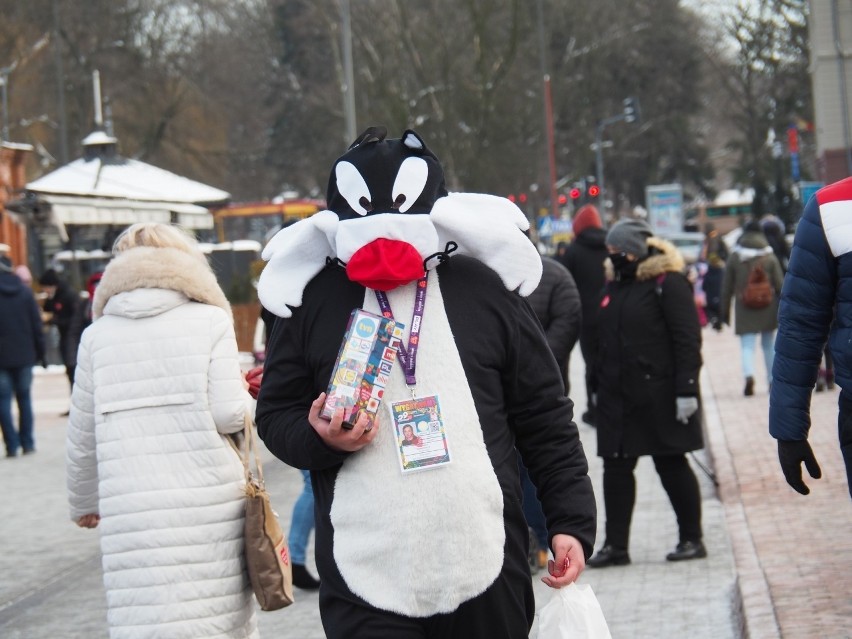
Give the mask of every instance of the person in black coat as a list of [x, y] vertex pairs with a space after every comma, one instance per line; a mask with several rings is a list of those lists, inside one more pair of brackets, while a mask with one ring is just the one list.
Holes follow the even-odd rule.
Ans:
[[598, 397], [598, 455], [603, 458], [604, 470], [603, 484], [606, 513], [606, 538], [604, 546], [587, 564], [593, 567], [630, 564], [628, 549], [629, 529], [635, 498], [635, 479], [633, 473], [639, 456], [651, 455], [660, 479], [676, 513], [680, 536], [676, 550], [666, 556], [671, 561], [694, 559], [707, 556], [702, 540], [700, 493], [698, 483], [684, 453], [703, 448], [699, 394], [699, 373], [701, 365], [701, 333], [691, 286], [682, 271], [684, 262], [674, 245], [653, 236], [650, 227], [641, 220], [623, 220], [612, 227], [607, 236], [610, 263], [614, 271], [601, 302], [599, 316], [599, 347], [595, 368]]
[[[20, 447], [24, 453], [35, 452], [33, 429], [34, 418], [30, 393], [32, 382], [32, 367], [39, 362], [44, 363], [45, 347], [40, 312], [32, 292], [13, 271], [11, 261], [5, 257], [0, 257], [0, 419], [7, 457], [16, 457]], [[11, 410], [13, 395], [16, 399], [19, 416], [19, 429], [15, 429]]]
[[722, 236], [712, 223], [707, 223], [705, 230], [706, 235], [701, 253], [701, 260], [707, 264], [707, 270], [702, 281], [702, 286], [706, 299], [705, 311], [707, 315], [707, 322], [717, 330], [721, 329], [721, 294], [726, 262], [730, 253]]
[[760, 226], [766, 238], [768, 243], [779, 262], [782, 268], [783, 273], [786, 274], [789, 262], [791, 251], [790, 247], [787, 242], [785, 235], [786, 230], [783, 222], [776, 215], [767, 214], [762, 217], [760, 221]]
[[79, 297], [69, 284], [60, 278], [57, 272], [53, 269], [47, 269], [39, 279], [39, 283], [47, 294], [47, 298], [44, 303], [43, 310], [51, 315], [50, 323], [56, 326], [59, 334], [59, 345], [60, 355], [65, 366], [67, 376], [72, 387], [74, 382], [74, 373], [76, 366], [76, 354], [78, 342], [75, 338], [74, 324], [76, 320]]
[[561, 371], [567, 394], [571, 393], [568, 376], [568, 368], [569, 356], [577, 341], [580, 331], [582, 316], [581, 298], [577, 286], [571, 273], [555, 260], [548, 257], [542, 257], [543, 273], [539, 285], [527, 299], [544, 330], [548, 344]]
[[580, 418], [588, 424], [595, 425], [595, 401], [592, 378], [592, 369], [595, 358], [597, 327], [597, 311], [604, 282], [604, 262], [607, 256], [607, 250], [605, 244], [606, 231], [603, 229], [599, 213], [593, 205], [588, 204], [581, 207], [575, 216], [572, 225], [575, 236], [574, 241], [567, 246], [560, 260], [572, 275], [579, 291], [582, 309], [582, 321], [579, 338], [582, 355], [586, 366], [587, 409]]

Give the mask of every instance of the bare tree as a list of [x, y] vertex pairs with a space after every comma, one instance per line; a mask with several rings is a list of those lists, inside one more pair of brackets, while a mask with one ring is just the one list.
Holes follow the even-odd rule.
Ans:
[[[791, 206], [780, 154], [788, 127], [800, 120], [811, 121], [813, 112], [808, 66], [807, 27], [807, 4], [793, 0], [764, 0], [755, 4], [742, 4], [725, 19], [724, 28], [734, 47], [732, 59], [726, 59], [723, 52], [716, 57], [716, 79], [728, 98], [728, 116], [736, 126], [736, 134], [729, 146], [738, 153], [738, 160], [732, 167], [735, 181], [752, 186], [755, 192], [754, 211], [757, 216], [767, 211], [777, 212], [789, 219]], [[812, 166], [812, 162], [806, 162], [805, 167]]]
[[[538, 31], [536, 4], [517, 0], [434, 0], [425, 4], [399, 0], [360, 0], [351, 7], [357, 127], [385, 124], [393, 137], [415, 127], [442, 160], [450, 188], [506, 194], [528, 192], [528, 215], [548, 207], [549, 183], [542, 75], [550, 73], [555, 130], [557, 177], [570, 181], [594, 173], [594, 153], [590, 148], [598, 121], [621, 111], [625, 97], [638, 97], [643, 115], [639, 124], [617, 123], [605, 129], [607, 187], [617, 207], [643, 201], [646, 184], [679, 181], [689, 193], [711, 193], [713, 186], [711, 148], [716, 150], [729, 113], [735, 114], [738, 165], [735, 180], [751, 170], [756, 183], [767, 183], [772, 174], [763, 145], [768, 125], [780, 136], [793, 112], [809, 120], [809, 84], [801, 81], [806, 65], [801, 55], [806, 41], [801, 0], [772, 0], [773, 20], [766, 0], [760, 5], [766, 13], [734, 15], [728, 23], [739, 59], [708, 47], [706, 23], [675, 0], [542, 0], [543, 32]], [[94, 127], [91, 75], [98, 68], [122, 153], [229, 190], [238, 199], [266, 199], [286, 189], [322, 196], [331, 163], [352, 140], [344, 140], [341, 0], [95, 0], [77, 4], [66, 0], [0, 1], [0, 68], [21, 57], [47, 33], [51, 44], [9, 74], [10, 129], [16, 139], [37, 144], [47, 158], [58, 158], [63, 132], [75, 157], [79, 142]], [[64, 90], [64, 110], [59, 107], [58, 86]]]

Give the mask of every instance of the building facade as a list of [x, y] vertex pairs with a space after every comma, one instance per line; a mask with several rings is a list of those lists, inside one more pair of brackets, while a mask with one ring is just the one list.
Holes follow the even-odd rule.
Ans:
[[810, 0], [809, 32], [811, 51], [811, 75], [814, 99], [817, 152], [822, 181], [829, 183], [852, 175], [852, 122], [850, 118], [850, 106], [852, 102], [852, 2], [837, 0]]

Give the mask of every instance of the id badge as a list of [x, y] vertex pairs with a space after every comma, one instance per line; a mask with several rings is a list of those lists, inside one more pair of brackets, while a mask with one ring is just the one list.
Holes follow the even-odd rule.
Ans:
[[395, 435], [398, 445], [398, 456], [403, 474], [416, 471], [438, 468], [451, 462], [448, 441], [437, 395], [410, 398], [390, 405]]

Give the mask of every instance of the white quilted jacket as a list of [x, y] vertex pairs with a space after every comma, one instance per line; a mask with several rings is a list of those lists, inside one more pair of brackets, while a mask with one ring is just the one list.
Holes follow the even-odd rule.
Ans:
[[220, 435], [241, 430], [251, 401], [243, 386], [230, 310], [208, 267], [174, 249], [130, 249], [111, 262], [96, 293], [95, 309], [104, 313], [82, 334], [67, 439], [67, 479], [72, 521], [88, 513], [98, 513], [111, 638], [238, 638], [258, 636], [252, 596], [244, 564], [243, 522], [244, 518], [243, 470], [239, 458]]

